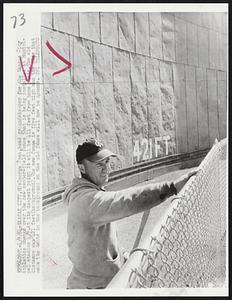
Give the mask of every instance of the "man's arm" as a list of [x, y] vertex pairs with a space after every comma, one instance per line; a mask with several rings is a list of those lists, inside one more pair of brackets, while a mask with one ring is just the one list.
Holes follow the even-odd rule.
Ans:
[[196, 171], [192, 171], [189, 173], [184, 175], [174, 182], [166, 182], [153, 184], [149, 184], [144, 186], [134, 187], [114, 192], [109, 192], [99, 191], [91, 198], [91, 202], [89, 204], [89, 220], [94, 224], [98, 225], [103, 224], [136, 214], [149, 209], [161, 203], [171, 196], [178, 193], [182, 188], [190, 177], [196, 174]]
[[167, 197], [171, 196], [171, 188], [169, 183], [162, 183], [160, 184], [151, 184], [144, 186], [138, 187], [134, 187], [114, 192], [108, 192], [100, 191], [95, 194], [89, 206], [89, 216], [91, 222], [97, 225], [103, 224], [123, 218], [143, 211], [148, 209], [159, 204], [164, 201]]

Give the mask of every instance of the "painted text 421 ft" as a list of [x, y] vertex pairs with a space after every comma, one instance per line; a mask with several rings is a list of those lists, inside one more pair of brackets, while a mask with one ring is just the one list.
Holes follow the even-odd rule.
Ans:
[[170, 136], [163, 136], [161, 137], [155, 137], [154, 140], [151, 138], [148, 139], [144, 138], [141, 140], [136, 140], [134, 144], [133, 153], [134, 161], [137, 162], [143, 161], [162, 156], [167, 155], [168, 155], [168, 141], [170, 140]]

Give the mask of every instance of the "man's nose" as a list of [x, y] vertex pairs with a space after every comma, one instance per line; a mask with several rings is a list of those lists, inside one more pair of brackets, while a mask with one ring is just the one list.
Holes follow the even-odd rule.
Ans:
[[111, 166], [109, 162], [108, 164], [106, 164], [107, 173], [108, 172], [112, 171], [111, 170]]

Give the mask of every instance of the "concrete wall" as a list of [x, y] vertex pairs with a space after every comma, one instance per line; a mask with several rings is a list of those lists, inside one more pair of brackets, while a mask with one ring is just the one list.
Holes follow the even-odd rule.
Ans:
[[[124, 157], [121, 161], [115, 161], [112, 166], [113, 169], [123, 168], [142, 161], [171, 154], [195, 151], [209, 148], [216, 138], [221, 139], [226, 136], [227, 62], [227, 13], [104, 13], [99, 12], [73, 13], [42, 13], [41, 18], [43, 86], [44, 100], [43, 165], [43, 191], [47, 192], [68, 184], [78, 172], [75, 161], [75, 150], [78, 144], [93, 136], [100, 139], [106, 146]], [[72, 64], [71, 68], [56, 75], [52, 73], [67, 66], [52, 53], [46, 45], [47, 41], [64, 58]]]

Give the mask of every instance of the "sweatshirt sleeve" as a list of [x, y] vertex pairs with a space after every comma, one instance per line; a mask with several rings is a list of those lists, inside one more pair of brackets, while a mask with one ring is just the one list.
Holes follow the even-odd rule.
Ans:
[[174, 183], [166, 183], [161, 183], [151, 184], [139, 187], [134, 187], [115, 192], [111, 191], [107, 192], [101, 191], [95, 193], [89, 205], [89, 220], [92, 224], [99, 225], [103, 224], [136, 214], [149, 209], [159, 204], [172, 195], [177, 192], [173, 184]]

